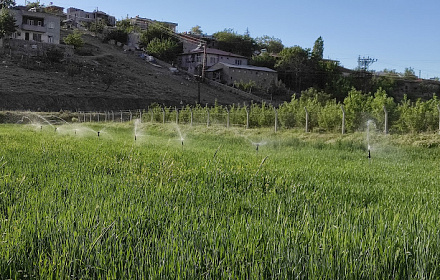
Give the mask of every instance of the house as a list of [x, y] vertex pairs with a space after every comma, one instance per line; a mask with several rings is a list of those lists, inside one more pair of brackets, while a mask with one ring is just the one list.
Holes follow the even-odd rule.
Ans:
[[203, 64], [203, 60], [205, 60], [205, 70], [212, 66], [218, 63], [222, 62], [227, 64], [240, 66], [248, 64], [248, 60], [246, 57], [216, 49], [199, 47], [194, 49], [189, 52], [181, 54], [179, 58], [179, 63], [181, 68], [187, 71], [192, 74], [200, 75], [202, 70]]
[[19, 7], [10, 10], [16, 21], [17, 28], [15, 33], [11, 37], [15, 39], [19, 39], [38, 42], [58, 44], [60, 43], [60, 17], [56, 15], [37, 11], [36, 9], [30, 10], [26, 10], [25, 7]]
[[83, 10], [71, 7], [67, 9], [67, 21], [72, 21], [73, 25], [77, 28], [80, 28], [85, 26], [86, 24], [94, 22], [101, 20], [107, 23], [108, 26], [116, 26], [116, 18], [107, 14], [104, 12], [96, 10], [92, 12], [87, 12]]
[[177, 23], [167, 22], [161, 22], [137, 16], [133, 18], [128, 19], [133, 26], [136, 26], [140, 28], [142, 30], [146, 30], [153, 24], [159, 23], [173, 32], [176, 32], [178, 24]]
[[272, 83], [278, 81], [278, 75], [276, 71], [269, 68], [264, 67], [260, 67], [248, 65], [238, 65], [219, 62], [205, 71], [206, 77], [209, 79], [228, 85], [232, 85], [236, 82], [243, 82], [247, 83], [251, 81], [255, 82], [257, 87], [262, 88], [269, 88]]

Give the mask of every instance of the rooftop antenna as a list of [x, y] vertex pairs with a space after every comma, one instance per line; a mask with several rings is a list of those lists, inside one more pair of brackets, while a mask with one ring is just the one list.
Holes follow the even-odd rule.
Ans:
[[362, 59], [359, 55], [358, 60], [358, 67], [359, 69], [364, 71], [368, 71], [369, 66], [378, 60], [376, 59], [368, 57], [370, 56], [366, 57], [362, 57]]

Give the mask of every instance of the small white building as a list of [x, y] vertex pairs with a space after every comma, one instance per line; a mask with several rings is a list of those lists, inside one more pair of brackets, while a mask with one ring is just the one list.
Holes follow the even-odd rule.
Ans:
[[60, 43], [60, 22], [61, 18], [57, 15], [41, 12], [37, 12], [36, 10], [16, 9], [11, 9], [10, 12], [14, 17], [16, 21], [17, 28], [15, 33], [11, 37], [15, 39], [19, 39], [38, 42], [58, 44]]

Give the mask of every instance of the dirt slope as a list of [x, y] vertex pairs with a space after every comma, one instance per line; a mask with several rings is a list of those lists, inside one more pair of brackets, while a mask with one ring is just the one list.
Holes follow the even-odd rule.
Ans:
[[[92, 35], [82, 35], [86, 42], [82, 52], [87, 55], [75, 55], [71, 60], [60, 63], [52, 63], [43, 57], [29, 58], [21, 56], [9, 56], [7, 51], [0, 49], [0, 109], [17, 110], [38, 110], [47, 111], [72, 110], [120, 110], [145, 108], [153, 102], [170, 106], [177, 106], [189, 104], [194, 105], [198, 97], [198, 84], [194, 78], [185, 74], [173, 74], [169, 69], [170, 65], [160, 62], [154, 65], [145, 61], [132, 52], [125, 52], [119, 47], [103, 43]], [[238, 95], [226, 90], [221, 90], [201, 83], [201, 104], [213, 104], [217, 100], [218, 104], [248, 103], [255, 99]]]

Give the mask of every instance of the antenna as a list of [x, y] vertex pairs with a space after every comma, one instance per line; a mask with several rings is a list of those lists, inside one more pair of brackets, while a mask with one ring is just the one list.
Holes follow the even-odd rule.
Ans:
[[369, 56], [367, 57], [362, 57], [362, 59], [359, 55], [358, 60], [358, 68], [361, 70], [368, 71], [369, 66], [373, 63], [377, 61], [377, 59], [370, 58]]

